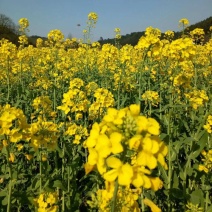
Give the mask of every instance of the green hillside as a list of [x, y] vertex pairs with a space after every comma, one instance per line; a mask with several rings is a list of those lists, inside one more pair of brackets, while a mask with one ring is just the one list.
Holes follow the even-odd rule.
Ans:
[[[189, 26], [185, 31], [186, 34], [190, 34], [188, 33], [196, 28], [200, 28], [204, 29], [205, 35], [205, 41], [209, 40], [210, 36], [210, 34], [209, 29], [211, 25], [212, 27], [212, 16], [208, 18], [195, 24]], [[130, 34], [122, 35], [122, 36], [119, 42], [121, 46], [128, 44], [133, 45], [133, 46], [137, 44], [140, 37], [144, 35], [145, 31], [141, 31], [143, 32], [134, 32]], [[107, 39], [98, 41], [102, 44], [110, 43], [111, 44], [115, 44], [115, 39]], [[177, 31], [179, 32], [175, 32], [175, 36], [174, 39], [181, 37], [182, 33], [183, 32]], [[162, 32], [162, 36], [163, 38], [163, 34]]]

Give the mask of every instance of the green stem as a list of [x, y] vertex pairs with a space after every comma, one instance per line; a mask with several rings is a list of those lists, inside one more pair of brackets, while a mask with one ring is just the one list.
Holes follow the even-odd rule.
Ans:
[[[62, 146], [63, 150], [62, 165], [62, 180], [64, 180], [65, 176], [64, 177], [65, 173], [65, 146], [63, 142], [63, 148]], [[62, 212], [65, 212], [65, 191], [62, 191]]]
[[118, 102], [117, 109], [120, 109], [120, 83], [119, 81], [118, 90]]
[[39, 167], [40, 181], [40, 195], [42, 192], [42, 152], [40, 149], [40, 154]]
[[206, 197], [205, 206], [205, 211], [208, 211], [208, 207], [209, 197], [209, 191], [207, 189], [206, 193]]
[[9, 103], [10, 91], [10, 84], [9, 71], [9, 58], [8, 56], [7, 63], [7, 103]]
[[116, 179], [114, 191], [113, 196], [112, 203], [111, 212], [115, 212], [116, 201], [117, 195], [119, 184], [118, 183], [118, 179]]
[[[172, 175], [172, 163], [171, 159], [172, 149], [172, 139], [171, 135], [172, 137], [171, 128], [171, 119], [172, 111], [173, 99], [173, 95], [171, 95], [170, 102], [170, 107], [172, 108], [169, 108], [168, 116], [168, 120], [167, 133], [169, 137], [168, 155], [168, 162], [169, 166], [168, 173], [168, 189], [170, 192], [171, 187]], [[171, 206], [170, 193], [168, 193], [168, 211], [171, 211]]]
[[144, 196], [143, 191], [142, 189], [141, 196], [141, 202], [142, 212], [146, 211], [145, 210], [145, 205], [143, 199], [144, 201]]
[[[70, 176], [70, 165], [68, 165], [68, 195], [69, 199], [68, 197], [69, 205], [70, 206], [71, 206], [71, 200], [70, 202], [71, 198], [70, 187], [70, 179], [71, 181]], [[71, 208], [72, 207], [70, 207], [70, 208]]]
[[11, 202], [12, 188], [12, 169], [11, 164], [9, 160], [10, 154], [8, 146], [6, 148], [6, 152], [9, 169], [9, 184], [8, 199], [7, 208], [7, 212], [10, 212], [11, 208]]

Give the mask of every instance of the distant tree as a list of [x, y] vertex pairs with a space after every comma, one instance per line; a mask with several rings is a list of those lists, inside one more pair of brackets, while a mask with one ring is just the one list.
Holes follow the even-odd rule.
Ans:
[[18, 45], [18, 37], [19, 33], [18, 30], [18, 26], [14, 24], [14, 23], [10, 18], [3, 14], [0, 14], [0, 39], [4, 38], [7, 39], [13, 43], [17, 45]]
[[6, 28], [15, 34], [19, 35], [17, 34], [19, 34], [18, 30], [18, 26], [12, 21], [12, 19], [3, 14], [0, 14], [0, 25], [2, 28]]

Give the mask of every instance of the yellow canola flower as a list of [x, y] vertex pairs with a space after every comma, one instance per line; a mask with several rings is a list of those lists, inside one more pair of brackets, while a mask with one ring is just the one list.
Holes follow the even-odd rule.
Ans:
[[160, 128], [159, 123], [154, 119], [140, 115], [140, 105], [133, 104], [128, 107], [118, 110], [114, 108], [109, 108], [106, 115], [105, 115], [100, 123], [94, 123], [90, 132], [90, 135], [84, 143], [84, 147], [87, 148], [89, 153], [87, 162], [84, 166], [86, 174], [96, 168], [106, 181], [113, 182], [117, 180], [119, 185], [127, 186], [131, 184], [137, 188], [142, 187], [156, 191], [162, 187], [162, 182], [159, 178], [155, 178], [151, 176], [153, 170], [157, 168], [158, 162], [166, 169], [168, 168], [165, 158], [168, 152], [168, 147], [159, 139]]
[[106, 181], [112, 182], [116, 180], [118, 177], [118, 181], [119, 185], [123, 185], [126, 186], [130, 185], [132, 177], [133, 177], [133, 171], [132, 167], [128, 163], [124, 164], [122, 163], [120, 159], [117, 158], [112, 156], [113, 157], [109, 157], [106, 161], [108, 167], [112, 168], [113, 169], [109, 171], [104, 174], [103, 177]]
[[159, 135], [160, 131], [160, 127], [158, 122], [154, 119], [152, 118], [148, 118], [148, 129], [147, 129], [149, 133], [155, 135]]
[[212, 115], [209, 115], [207, 119], [205, 126], [204, 124], [204, 128], [210, 135], [212, 132]]
[[136, 134], [136, 135], [129, 139], [129, 148], [131, 149], [138, 150], [139, 147], [142, 141], [143, 137], [144, 136], [140, 135]]
[[152, 169], [156, 168], [157, 164], [157, 160], [155, 156], [151, 153], [147, 151], [143, 150], [140, 152], [139, 153], [137, 157], [137, 164], [142, 166], [146, 166], [150, 169]]
[[132, 186], [133, 184], [136, 188], [140, 188], [141, 186], [147, 189], [150, 189], [151, 187], [151, 182], [149, 177], [147, 176], [151, 174], [151, 171], [150, 171], [143, 166], [133, 166], [133, 170], [134, 174], [132, 180]]
[[14, 153], [10, 153], [9, 161], [13, 163], [15, 161], [15, 157]]
[[138, 116], [140, 113], [140, 105], [136, 104], [131, 104], [129, 107], [130, 112], [132, 116]]
[[90, 12], [88, 15], [88, 20], [93, 20], [95, 23], [98, 19], [98, 17], [97, 13], [94, 12]]
[[26, 159], [30, 161], [33, 157], [33, 156], [29, 154], [25, 154]]
[[185, 18], [183, 18], [179, 20], [179, 24], [182, 25], [187, 26], [185, 25], [189, 25], [189, 20]]
[[99, 124], [95, 122], [92, 126], [92, 131], [91, 129], [90, 135], [84, 143], [84, 147], [91, 148], [95, 146], [96, 146], [97, 140], [100, 133], [100, 129]]
[[20, 18], [18, 22], [20, 26], [20, 31], [22, 31], [28, 27], [29, 26], [29, 22], [27, 18], [21, 18], [21, 20]]
[[212, 171], [212, 149], [208, 150], [207, 153], [204, 149], [201, 153], [203, 157], [202, 159], [203, 163], [204, 164], [200, 164], [199, 167], [199, 171], [204, 171], [205, 173], [209, 173], [207, 172]]
[[96, 166], [100, 174], [102, 174], [106, 172], [106, 169], [105, 158], [101, 157], [102, 156], [97, 154], [99, 153], [93, 148], [88, 148], [89, 152], [88, 161], [85, 165], [85, 168], [87, 168], [87, 171], [88, 173], [93, 170], [95, 166]]

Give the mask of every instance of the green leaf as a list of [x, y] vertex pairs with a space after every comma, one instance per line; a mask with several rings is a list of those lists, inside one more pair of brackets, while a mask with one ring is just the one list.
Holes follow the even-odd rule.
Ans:
[[206, 145], [207, 141], [207, 135], [205, 138], [204, 134], [205, 135], [204, 133], [201, 138], [198, 142], [199, 143], [195, 143], [192, 148], [192, 152], [190, 156], [190, 159], [194, 159], [193, 160], [197, 157], [199, 156], [199, 155]]
[[17, 179], [18, 176], [16, 175], [18, 175], [16, 170], [14, 170], [12, 174], [12, 179]]
[[60, 180], [55, 180], [53, 184], [53, 187], [59, 188], [63, 190], [64, 191], [68, 190], [64, 187], [64, 186]]
[[50, 182], [49, 178], [44, 185], [43, 188], [46, 188], [49, 184], [49, 180]]
[[175, 188], [171, 188], [173, 189], [170, 189], [170, 193], [174, 198], [179, 199], [184, 199], [183, 191], [179, 189]]
[[191, 167], [189, 168], [187, 168], [187, 174], [188, 176], [192, 176], [193, 172], [193, 168]]
[[176, 172], [176, 170], [174, 170], [173, 177], [173, 188], [178, 188], [179, 186], [179, 176]]
[[7, 205], [8, 203], [8, 197], [6, 195], [5, 197], [2, 201], [2, 205]]
[[161, 171], [162, 177], [165, 183], [168, 183], [168, 176], [165, 169], [164, 168], [159, 162], [158, 165], [158, 166], [160, 173]]
[[1, 191], [0, 192], [0, 197], [6, 196], [7, 194], [8, 193], [4, 190], [3, 190]]
[[204, 195], [202, 191], [202, 190], [199, 189], [194, 191], [191, 193], [191, 200], [190, 198], [191, 203], [195, 205], [199, 204], [203, 205], [200, 203], [204, 202]]
[[186, 180], [186, 176], [185, 176], [184, 172], [180, 172], [180, 174], [179, 175], [182, 180]]
[[207, 210], [206, 212], [212, 212], [212, 204]]

